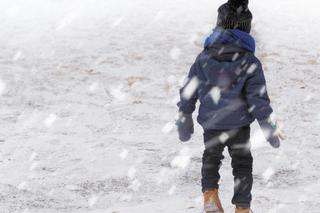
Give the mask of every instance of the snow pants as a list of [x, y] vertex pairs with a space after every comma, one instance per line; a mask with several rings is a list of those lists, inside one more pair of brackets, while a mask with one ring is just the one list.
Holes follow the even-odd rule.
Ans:
[[238, 207], [249, 208], [251, 203], [252, 197], [251, 193], [253, 181], [252, 172], [252, 168], [253, 160], [250, 149], [250, 127], [246, 126], [238, 129], [230, 130], [206, 130], [204, 133], [204, 138], [205, 148], [202, 161], [202, 191], [204, 192], [211, 189], [218, 189], [220, 177], [219, 170], [222, 164], [222, 160], [224, 159], [223, 152], [226, 146], [232, 159], [231, 165], [233, 170], [234, 182], [234, 195], [232, 201], [232, 203]]

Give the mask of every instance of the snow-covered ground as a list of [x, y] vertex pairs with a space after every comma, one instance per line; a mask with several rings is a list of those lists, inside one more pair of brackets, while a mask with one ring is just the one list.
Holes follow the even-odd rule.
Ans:
[[[204, 39], [216, 22], [216, 10], [223, 0], [28, 0], [0, 0], [0, 105], [0, 213], [54, 213], [58, 212], [129, 213], [152, 212], [177, 213], [201, 213], [200, 169], [203, 147], [201, 127], [197, 126], [192, 142], [184, 144], [179, 143], [174, 127], [178, 87], [201, 48]], [[319, 4], [317, 0], [272, 0], [268, 1], [252, 1], [250, 6], [254, 15], [254, 33], [258, 46], [257, 54], [263, 61], [270, 94], [276, 112], [283, 125], [287, 137], [280, 150], [274, 150], [262, 139], [257, 124], [253, 124], [252, 141], [254, 159], [254, 193], [253, 208], [256, 213], [288, 213], [297, 212], [320, 213], [320, 203], [320, 111], [320, 51]], [[233, 184], [229, 156], [222, 167], [221, 195], [227, 213], [234, 211], [231, 202]]]

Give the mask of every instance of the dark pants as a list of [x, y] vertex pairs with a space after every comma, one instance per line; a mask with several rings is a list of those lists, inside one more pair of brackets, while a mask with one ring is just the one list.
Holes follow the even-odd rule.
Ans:
[[252, 170], [253, 159], [250, 150], [250, 145], [249, 141], [250, 137], [250, 127], [249, 126], [238, 129], [232, 130], [207, 130], [204, 134], [205, 150], [203, 155], [202, 166], [202, 190], [204, 192], [210, 189], [218, 189], [220, 177], [219, 170], [222, 164], [223, 154], [224, 149], [227, 145], [230, 156], [232, 159], [233, 177], [234, 175], [234, 197], [233, 195], [232, 203], [238, 207], [242, 207], [246, 208], [251, 206], [250, 205], [252, 198], [251, 192], [253, 183]]

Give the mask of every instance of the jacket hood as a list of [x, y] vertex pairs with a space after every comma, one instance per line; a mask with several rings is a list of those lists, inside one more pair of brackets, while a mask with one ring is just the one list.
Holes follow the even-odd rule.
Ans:
[[212, 58], [213, 58], [219, 61], [225, 61], [232, 62], [238, 60], [238, 59], [243, 57], [248, 51], [235, 45], [231, 44], [223, 44], [225, 45], [217, 44], [213, 44], [205, 50], [209, 57]]
[[248, 33], [235, 29], [225, 29], [218, 27], [214, 29], [212, 34], [205, 40], [204, 48], [206, 49], [210, 49], [211, 47], [215, 47], [220, 46], [220, 49], [224, 47], [225, 51], [224, 50], [220, 50], [220, 54], [224, 54], [226, 50], [228, 53], [231, 51], [231, 47], [238, 50], [243, 49], [248, 52], [254, 53], [255, 51], [256, 46], [254, 38]]

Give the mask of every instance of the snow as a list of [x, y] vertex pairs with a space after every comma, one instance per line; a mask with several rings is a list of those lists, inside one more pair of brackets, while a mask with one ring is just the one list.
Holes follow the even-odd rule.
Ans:
[[166, 134], [169, 133], [175, 129], [175, 124], [172, 122], [167, 123], [164, 127], [163, 126], [162, 132]]
[[225, 142], [226, 144], [226, 141], [231, 137], [226, 133], [222, 133], [219, 137], [219, 141], [224, 144]]
[[176, 47], [175, 46], [172, 50], [171, 48], [170, 55], [171, 59], [174, 60], [178, 60], [182, 53], [180, 49]]
[[274, 174], [274, 169], [270, 167], [263, 173], [263, 177], [266, 182], [268, 182], [270, 179]]
[[193, 77], [189, 82], [187, 82], [186, 86], [183, 91], [182, 96], [183, 98], [187, 100], [191, 99], [194, 94], [196, 91], [198, 87], [200, 82], [199, 81], [197, 77]]
[[211, 91], [210, 90], [210, 94], [215, 104], [218, 104], [220, 100], [221, 96], [221, 89], [220, 91], [219, 87], [213, 87]]
[[6, 87], [5, 81], [4, 83], [3, 80], [0, 79], [0, 97], [2, 94], [2, 92], [3, 94]]
[[[0, 213], [46, 213], [69, 212], [116, 213], [159, 212], [176, 213], [201, 212], [202, 206], [200, 183], [201, 156], [204, 148], [201, 128], [197, 125], [191, 142], [183, 144], [178, 141], [176, 132], [172, 129], [177, 112], [176, 101], [179, 87], [201, 49], [204, 39], [210, 32], [216, 20], [216, 9], [224, 1], [194, 0], [30, 0], [1, 0], [0, 5], [0, 21], [2, 28], [0, 32], [0, 104]], [[266, 141], [256, 123], [252, 125], [252, 149], [254, 161], [253, 211], [259, 213], [279, 212], [283, 213], [300, 212], [318, 213], [320, 196], [319, 136], [320, 118], [319, 76], [320, 61], [318, 0], [303, 2], [297, 0], [251, 1], [250, 5], [254, 14], [253, 33], [257, 40], [257, 54], [262, 61], [268, 83], [268, 91], [279, 119], [287, 136], [279, 150], [273, 150]], [[233, 178], [230, 167], [230, 158], [227, 153], [221, 171], [221, 198], [227, 213], [232, 211]]]

